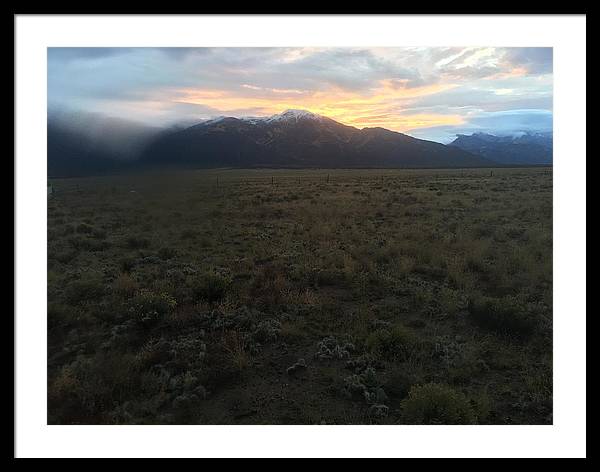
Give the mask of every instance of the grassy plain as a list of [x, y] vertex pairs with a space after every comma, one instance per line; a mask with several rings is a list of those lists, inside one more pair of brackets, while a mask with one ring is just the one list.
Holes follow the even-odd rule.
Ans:
[[552, 422], [552, 170], [548, 168], [462, 170], [219, 170], [153, 175], [54, 180], [55, 193], [48, 201], [48, 421], [52, 424], [335, 424], [408, 423], [547, 424]]

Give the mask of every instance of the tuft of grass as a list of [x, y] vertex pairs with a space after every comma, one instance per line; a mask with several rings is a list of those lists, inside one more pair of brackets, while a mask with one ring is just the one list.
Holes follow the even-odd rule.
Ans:
[[432, 383], [416, 386], [411, 388], [407, 398], [402, 401], [402, 413], [407, 423], [414, 424], [424, 424], [428, 425], [437, 424], [476, 424], [476, 417], [474, 409], [465, 395], [444, 384]]
[[223, 337], [222, 343], [225, 350], [232, 365], [240, 372], [248, 368], [251, 364], [251, 356], [247, 348], [245, 339], [243, 335], [237, 331], [227, 332]]

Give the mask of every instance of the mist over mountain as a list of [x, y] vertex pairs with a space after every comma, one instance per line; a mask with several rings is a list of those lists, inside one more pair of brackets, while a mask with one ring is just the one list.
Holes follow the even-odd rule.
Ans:
[[250, 117], [246, 118], [220, 117], [203, 121], [190, 126], [180, 124], [165, 128], [153, 127], [92, 113], [52, 112], [48, 114], [48, 176], [56, 177], [105, 174], [153, 167], [188, 168], [213, 168], [226, 167], [249, 168], [267, 167], [282, 168], [393, 168], [482, 167], [498, 165], [530, 165], [552, 163], [552, 133], [523, 133], [511, 136], [496, 136], [489, 134], [460, 135], [449, 146], [378, 127], [359, 129], [304, 110], [288, 110], [282, 113], [268, 117]]
[[504, 136], [498, 136], [487, 133], [474, 133], [470, 135], [459, 135], [450, 145], [464, 150], [504, 165], [547, 165], [552, 164], [553, 156], [553, 132], [523, 132]]
[[58, 177], [112, 173], [135, 165], [148, 144], [165, 130], [121, 119], [108, 117], [97, 113], [75, 112], [64, 110], [50, 110], [48, 116], [47, 131], [48, 175]]

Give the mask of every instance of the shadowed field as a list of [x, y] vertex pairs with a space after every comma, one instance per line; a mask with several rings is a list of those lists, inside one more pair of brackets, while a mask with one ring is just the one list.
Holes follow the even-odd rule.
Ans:
[[55, 193], [48, 201], [48, 421], [52, 424], [92, 423], [295, 424], [416, 423], [541, 424], [552, 423], [552, 169], [290, 171], [286, 170], [222, 170], [153, 175], [54, 180]]

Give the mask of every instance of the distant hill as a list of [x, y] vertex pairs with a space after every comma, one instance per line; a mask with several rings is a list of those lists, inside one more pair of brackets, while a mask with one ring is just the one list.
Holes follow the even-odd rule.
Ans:
[[148, 147], [141, 157], [145, 162], [196, 167], [313, 167], [328, 168], [377, 167], [384, 168], [407, 167], [468, 167], [494, 165], [490, 161], [457, 148], [419, 139], [381, 128], [365, 128], [361, 130], [303, 110], [288, 110], [283, 113], [266, 118], [239, 118], [224, 117], [204, 122], [182, 130], [163, 135]]
[[459, 135], [450, 145], [475, 154], [503, 165], [548, 165], [553, 163], [553, 137], [551, 132], [545, 133], [523, 133], [513, 136], [497, 136], [485, 133], [475, 133], [471, 135]]

